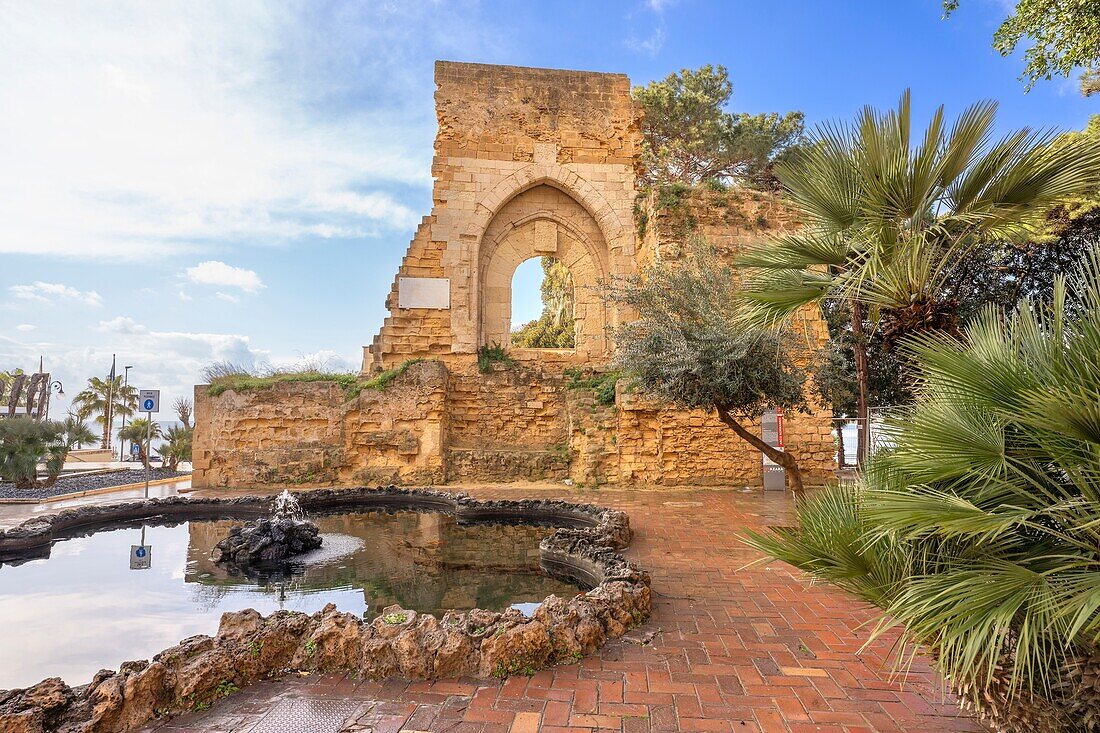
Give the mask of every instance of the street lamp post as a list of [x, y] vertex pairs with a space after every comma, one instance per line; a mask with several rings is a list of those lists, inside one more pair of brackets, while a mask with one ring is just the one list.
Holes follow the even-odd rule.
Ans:
[[51, 381], [47, 386], [44, 410], [43, 420], [49, 420], [49, 409], [51, 394], [55, 390], [59, 396], [64, 396], [63, 386], [60, 380]]
[[[39, 414], [38, 419], [45, 421], [48, 420], [51, 397], [53, 391], [56, 391], [59, 396], [64, 396], [63, 387], [61, 380], [47, 381], [43, 402], [44, 404], [39, 403]], [[39, 374], [44, 374], [44, 356], [40, 356], [39, 366], [38, 370]], [[31, 409], [31, 395], [27, 394], [27, 410], [29, 415]]]
[[[120, 461], [125, 461], [125, 439], [120, 438]], [[125, 389], [128, 385], [128, 372], [134, 366], [128, 365], [124, 367], [124, 395], [125, 393]], [[124, 430], [126, 426], [126, 415], [124, 411], [122, 421], [122, 430]]]

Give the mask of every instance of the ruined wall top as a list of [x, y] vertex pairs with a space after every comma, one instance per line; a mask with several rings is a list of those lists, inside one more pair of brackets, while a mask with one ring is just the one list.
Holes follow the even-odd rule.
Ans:
[[[640, 109], [631, 99], [629, 78], [623, 74], [590, 72], [438, 61], [435, 68], [436, 100], [439, 130], [436, 140], [437, 157], [469, 157], [530, 162], [583, 163], [607, 163], [634, 166], [640, 147]], [[553, 147], [536, 146], [539, 142]]]

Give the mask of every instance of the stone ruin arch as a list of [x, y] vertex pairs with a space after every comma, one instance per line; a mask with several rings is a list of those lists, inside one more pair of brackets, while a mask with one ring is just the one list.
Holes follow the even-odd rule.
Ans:
[[[760, 485], [762, 458], [711, 415], [659, 405], [612, 381], [596, 389], [586, 375], [605, 374], [613, 353], [608, 330], [632, 314], [601, 302], [595, 289], [599, 282], [633, 274], [657, 257], [676, 257], [685, 232], [674, 215], [636, 187], [641, 150], [640, 111], [631, 98], [629, 78], [619, 74], [437, 62], [435, 99], [438, 127], [432, 164], [432, 209], [416, 229], [386, 299], [387, 316], [372, 344], [364, 348], [363, 377], [392, 369], [383, 389], [363, 389], [354, 398], [337, 382], [285, 383], [264, 391], [210, 395], [201, 385], [195, 392], [194, 486], [410, 483], [571, 479], [578, 483]], [[575, 349], [511, 348], [512, 279], [521, 262], [542, 255], [552, 255], [568, 268], [574, 284]], [[768, 196], [731, 191], [720, 208], [706, 205], [703, 191], [685, 193], [682, 207], [716, 248], [730, 252], [761, 235], [760, 218], [773, 230], [789, 221]], [[784, 430], [808, 480], [832, 475], [832, 440], [827, 412], [789, 418]], [[480, 358], [479, 349], [497, 343], [508, 348], [507, 359]], [[825, 327], [819, 319], [811, 330], [823, 339]]]
[[608, 348], [606, 329], [610, 319], [607, 305], [599, 298], [598, 285], [607, 277], [609, 266], [607, 246], [601, 229], [587, 210], [566, 193], [544, 182], [525, 189], [504, 204], [489, 223], [479, 249], [478, 313], [480, 346], [510, 345], [512, 305], [512, 281], [518, 266], [530, 258], [551, 255], [568, 269], [573, 280], [574, 294], [573, 314], [576, 343], [573, 352], [581, 359], [605, 354]]
[[[438, 359], [448, 363], [468, 362], [481, 347], [510, 343], [511, 278], [518, 264], [536, 255], [556, 255], [570, 271], [575, 285], [576, 348], [555, 360], [576, 363], [601, 362], [611, 355], [607, 327], [618, 322], [616, 310], [600, 302], [595, 287], [599, 281], [635, 272], [636, 240], [633, 218], [636, 157], [641, 145], [637, 110], [631, 99], [629, 81], [624, 75], [439, 62], [436, 66], [438, 134], [435, 142], [433, 208], [415, 233], [386, 302], [390, 313], [372, 344], [364, 350], [363, 373], [392, 368], [414, 358]], [[539, 353], [516, 353], [516, 360], [541, 361]], [[562, 90], [562, 94], [546, 95], [546, 89]]]

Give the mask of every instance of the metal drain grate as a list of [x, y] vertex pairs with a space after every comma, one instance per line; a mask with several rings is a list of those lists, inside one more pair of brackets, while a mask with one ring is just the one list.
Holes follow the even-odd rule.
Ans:
[[284, 698], [271, 708], [255, 726], [248, 730], [248, 733], [338, 733], [349, 717], [363, 705], [363, 701], [331, 699], [301, 698]]

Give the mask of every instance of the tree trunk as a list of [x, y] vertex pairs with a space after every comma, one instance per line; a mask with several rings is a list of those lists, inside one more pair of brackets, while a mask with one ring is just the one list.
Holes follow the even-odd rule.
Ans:
[[868, 454], [868, 434], [869, 428], [867, 398], [869, 381], [867, 357], [867, 349], [863, 326], [863, 317], [862, 304], [857, 300], [851, 299], [851, 324], [853, 335], [853, 350], [854, 354], [857, 384], [857, 439], [856, 462], [857, 466], [862, 466]]
[[803, 484], [800, 470], [795, 459], [788, 453], [770, 445], [761, 438], [745, 428], [726, 409], [718, 407], [717, 413], [720, 420], [729, 427], [741, 438], [758, 449], [771, 460], [784, 469], [789, 484], [796, 495], [801, 494], [803, 490]]

